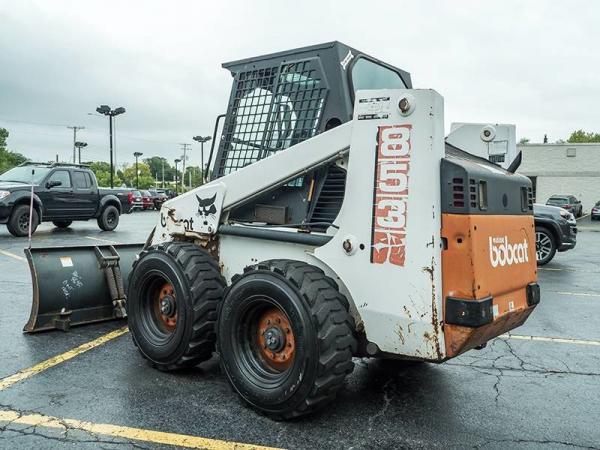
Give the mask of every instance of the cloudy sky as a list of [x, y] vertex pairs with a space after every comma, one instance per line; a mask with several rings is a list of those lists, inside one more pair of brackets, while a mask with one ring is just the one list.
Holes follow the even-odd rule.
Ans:
[[[434, 88], [445, 97], [446, 130], [452, 121], [516, 123], [518, 136], [540, 142], [546, 132], [551, 141], [567, 137], [573, 129], [600, 130], [600, 1], [496, 1], [312, 1], [128, 1], [0, 0], [0, 126], [10, 130], [9, 147], [33, 159], [50, 160], [57, 154], [64, 161], [71, 155], [73, 134], [66, 125], [85, 126], [78, 139], [88, 142], [87, 159], [108, 160], [108, 119], [88, 114], [101, 104], [126, 107], [127, 113], [117, 118], [118, 163], [133, 160], [133, 151], [175, 159], [181, 154], [179, 143], [192, 143], [192, 135], [211, 134], [216, 115], [225, 111], [232, 80], [222, 62], [336, 39], [411, 72], [415, 88]], [[193, 145], [192, 163], [199, 164], [199, 146]]]

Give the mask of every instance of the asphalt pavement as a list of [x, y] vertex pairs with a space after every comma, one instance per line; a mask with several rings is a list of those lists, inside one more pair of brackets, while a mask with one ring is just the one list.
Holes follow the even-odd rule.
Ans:
[[[185, 445], [206, 442], [206, 447], [223, 448], [238, 443], [287, 448], [318, 449], [480, 448], [485, 449], [600, 448], [600, 327], [597, 322], [600, 310], [600, 233], [581, 231], [575, 250], [557, 254], [555, 260], [538, 271], [543, 300], [526, 324], [512, 332], [512, 338], [496, 338], [483, 350], [468, 353], [441, 365], [356, 359], [356, 368], [336, 401], [319, 414], [291, 422], [276, 422], [258, 415], [240, 402], [219, 370], [216, 358], [189, 370], [166, 374], [150, 368], [138, 353], [128, 332], [45, 370], [20, 372], [125, 326], [120, 321], [75, 328], [69, 331], [24, 335], [21, 330], [28, 317], [31, 301], [31, 280], [23, 252], [28, 239], [11, 237], [0, 225], [0, 291], [4, 292], [0, 317], [0, 448], [20, 449], [65, 448], [90, 449], [165, 448], [165, 442]], [[69, 230], [58, 230], [44, 223], [34, 236], [33, 246], [143, 242], [158, 218], [156, 212], [140, 212], [123, 216], [116, 232], [101, 232], [93, 221], [74, 224]], [[14, 374], [19, 374], [19, 381], [1, 384]], [[7, 420], [11, 413], [22, 419]]]

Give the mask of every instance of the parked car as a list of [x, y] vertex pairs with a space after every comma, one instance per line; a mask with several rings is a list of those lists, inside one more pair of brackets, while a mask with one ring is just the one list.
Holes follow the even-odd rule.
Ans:
[[155, 210], [160, 210], [160, 207], [161, 209], [163, 203], [168, 200], [167, 196], [164, 192], [160, 192], [156, 190], [149, 190], [150, 194], [151, 194]]
[[150, 209], [154, 209], [154, 205], [152, 195], [148, 190], [144, 190], [140, 191], [142, 196], [143, 208], [145, 210]]
[[573, 214], [562, 208], [540, 204], [534, 204], [534, 215], [536, 234], [536, 250], [537, 262], [539, 266], [549, 263], [554, 257], [557, 251], [562, 252], [573, 249], [576, 245], [577, 227], [577, 223]]
[[591, 210], [591, 220], [596, 220], [600, 219], [600, 201], [598, 201]]
[[6, 224], [8, 231], [15, 236], [27, 236], [29, 228], [30, 204], [32, 197], [31, 192], [33, 184], [33, 211], [31, 221], [32, 234], [41, 222], [52, 222], [56, 227], [63, 228], [69, 227], [73, 221], [96, 219], [99, 227], [106, 231], [114, 230], [118, 224], [120, 214], [128, 209], [124, 195], [119, 196], [111, 189], [98, 188], [96, 177], [88, 167], [83, 165], [52, 163], [25, 163], [7, 171], [0, 176], [0, 223]]
[[131, 211], [144, 209], [143, 208], [143, 200], [141, 192], [138, 190], [131, 190], [128, 195], [128, 202], [131, 206]]
[[577, 218], [583, 215], [582, 203], [575, 196], [571, 195], [552, 195], [546, 203], [548, 205], [562, 208], [570, 212]]

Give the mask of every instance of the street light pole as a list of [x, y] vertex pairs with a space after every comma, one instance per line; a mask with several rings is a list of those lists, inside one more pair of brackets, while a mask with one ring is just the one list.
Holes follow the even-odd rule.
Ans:
[[78, 163], [81, 164], [81, 149], [85, 147], [87, 147], [88, 144], [85, 142], [81, 142], [77, 141], [76, 143], [75, 141], [75, 146], [78, 150]]
[[138, 162], [138, 158], [144, 154], [141, 152], [134, 152], [135, 161], [136, 179], [136, 189], [140, 190], [139, 189], [139, 177]]
[[175, 186], [176, 196], [178, 193], [178, 163], [182, 160], [178, 159], [176, 159], [174, 160], [175, 164]]
[[161, 158], [162, 166], [162, 189], [166, 188], [165, 187], [164, 173], [164, 168], [165, 158]]
[[109, 129], [110, 151], [110, 180], [111, 188], [114, 188], [114, 172], [113, 149], [113, 121], [115, 116], [122, 114], [126, 112], [125, 108], [121, 107], [115, 109], [111, 109], [108, 105], [102, 105], [95, 110], [101, 114], [109, 117]]
[[76, 140], [77, 134], [77, 130], [81, 130], [86, 128], [82, 126], [69, 126], [66, 128], [72, 129], [73, 131], [73, 164], [77, 163], [76, 162], [76, 151], [77, 145], [76, 147], [77, 138]]
[[201, 174], [202, 182], [204, 183], [206, 179], [205, 169], [204, 164], [204, 154], [203, 147], [204, 143], [209, 141], [211, 140], [211, 136], [206, 136], [204, 137], [200, 136], [196, 136], [192, 138], [201, 144]]

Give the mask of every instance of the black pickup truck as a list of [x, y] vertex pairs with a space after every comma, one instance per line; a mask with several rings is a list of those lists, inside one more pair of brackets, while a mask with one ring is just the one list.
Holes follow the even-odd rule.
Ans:
[[28, 236], [31, 190], [33, 186], [32, 234], [41, 222], [51, 222], [57, 227], [66, 228], [74, 221], [96, 219], [101, 230], [110, 231], [117, 227], [120, 214], [129, 210], [127, 191], [98, 188], [96, 177], [87, 166], [57, 163], [24, 163], [0, 175], [0, 224], [6, 224], [9, 232], [15, 236]]

